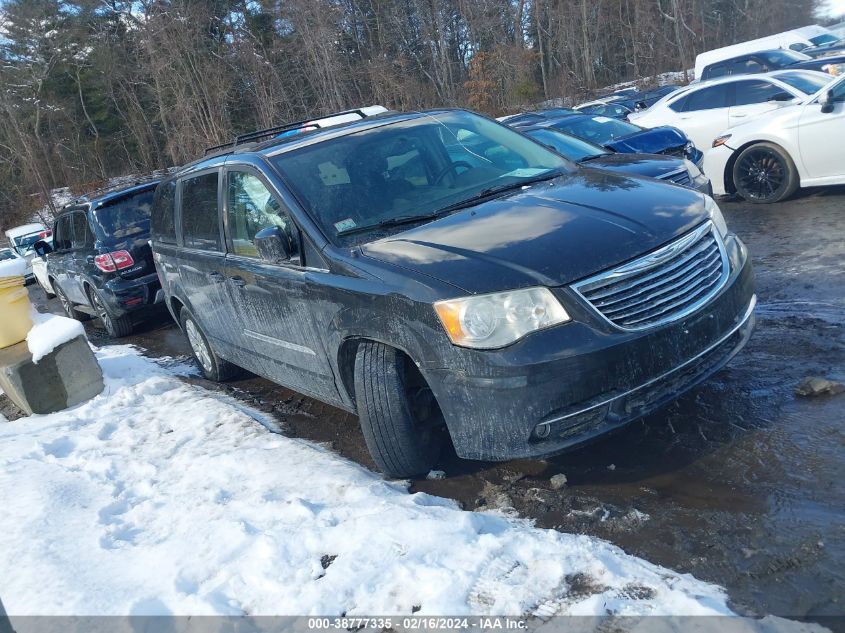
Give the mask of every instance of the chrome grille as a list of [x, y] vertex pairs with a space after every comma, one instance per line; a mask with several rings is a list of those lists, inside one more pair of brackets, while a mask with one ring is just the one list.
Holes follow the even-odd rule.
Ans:
[[681, 168], [662, 175], [658, 177], [659, 179], [669, 181], [682, 186], [689, 186], [691, 183], [691, 179], [688, 170], [685, 168]]
[[724, 285], [729, 273], [729, 265], [722, 241], [712, 222], [708, 222], [671, 243], [633, 261], [574, 284], [573, 289], [606, 319], [614, 325], [625, 330], [641, 330], [667, 323], [681, 318], [693, 312], [709, 300]]

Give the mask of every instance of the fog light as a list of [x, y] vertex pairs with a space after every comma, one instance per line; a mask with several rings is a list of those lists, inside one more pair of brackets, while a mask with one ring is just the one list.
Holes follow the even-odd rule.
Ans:
[[540, 439], [544, 439], [548, 437], [551, 432], [551, 428], [550, 424], [540, 424], [536, 426], [533, 432], [535, 438]]

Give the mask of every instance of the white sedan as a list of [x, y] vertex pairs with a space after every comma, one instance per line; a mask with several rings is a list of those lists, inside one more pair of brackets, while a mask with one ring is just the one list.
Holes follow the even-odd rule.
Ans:
[[717, 137], [705, 155], [704, 168], [711, 180], [715, 195], [735, 193], [752, 203], [773, 203], [787, 198], [799, 187], [812, 187], [845, 183], [845, 156], [841, 144], [845, 139], [845, 75], [799, 104], [784, 108], [773, 114], [735, 127]]
[[671, 125], [684, 131], [693, 143], [703, 150], [711, 146], [713, 139], [724, 130], [754, 118], [800, 101], [814, 94], [831, 81], [830, 75], [810, 70], [782, 70], [769, 73], [732, 76], [690, 85], [663, 98], [645, 111], [629, 114], [629, 120], [643, 127], [653, 127]]

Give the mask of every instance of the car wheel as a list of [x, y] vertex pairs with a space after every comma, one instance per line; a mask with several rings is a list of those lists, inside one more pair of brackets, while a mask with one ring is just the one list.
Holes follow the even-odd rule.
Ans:
[[391, 347], [375, 342], [365, 341], [360, 344], [355, 360], [354, 385], [358, 412], [364, 437], [370, 453], [380, 470], [390, 477], [409, 477], [426, 474], [435, 465], [445, 438], [443, 418], [433, 394], [418, 370], [405, 355]]
[[778, 202], [792, 195], [799, 186], [799, 177], [793, 162], [786, 152], [776, 145], [769, 143], [758, 143], [748, 147], [739, 154], [733, 168], [733, 179], [737, 194], [748, 202], [761, 204]]
[[89, 293], [90, 302], [98, 317], [103, 324], [107, 332], [111, 337], [120, 338], [130, 335], [133, 330], [133, 323], [131, 317], [127, 316], [117, 317], [112, 314], [106, 304], [97, 290], [90, 288]]
[[180, 314], [181, 326], [190, 346], [195, 359], [205, 377], [210, 380], [218, 382], [226, 380], [234, 376], [240, 371], [237, 366], [217, 356], [209, 344], [207, 338], [193, 316], [187, 309], [183, 308]]
[[70, 300], [60, 286], [53, 282], [53, 286], [56, 295], [61, 305], [63, 310], [68, 317], [80, 321], [85, 321], [90, 320], [92, 316], [75, 308], [75, 304]]

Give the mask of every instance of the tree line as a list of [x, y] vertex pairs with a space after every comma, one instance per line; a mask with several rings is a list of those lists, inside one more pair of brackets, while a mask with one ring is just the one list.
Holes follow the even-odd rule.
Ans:
[[0, 225], [9, 227], [49, 203], [48, 191], [64, 185], [78, 193], [119, 174], [145, 173], [183, 163], [201, 155], [205, 147], [222, 143], [243, 132], [375, 102], [399, 110], [463, 105], [495, 116], [550, 99], [583, 97], [600, 86], [692, 67], [697, 52], [811, 23], [814, 0], [8, 0], [0, 8]]

